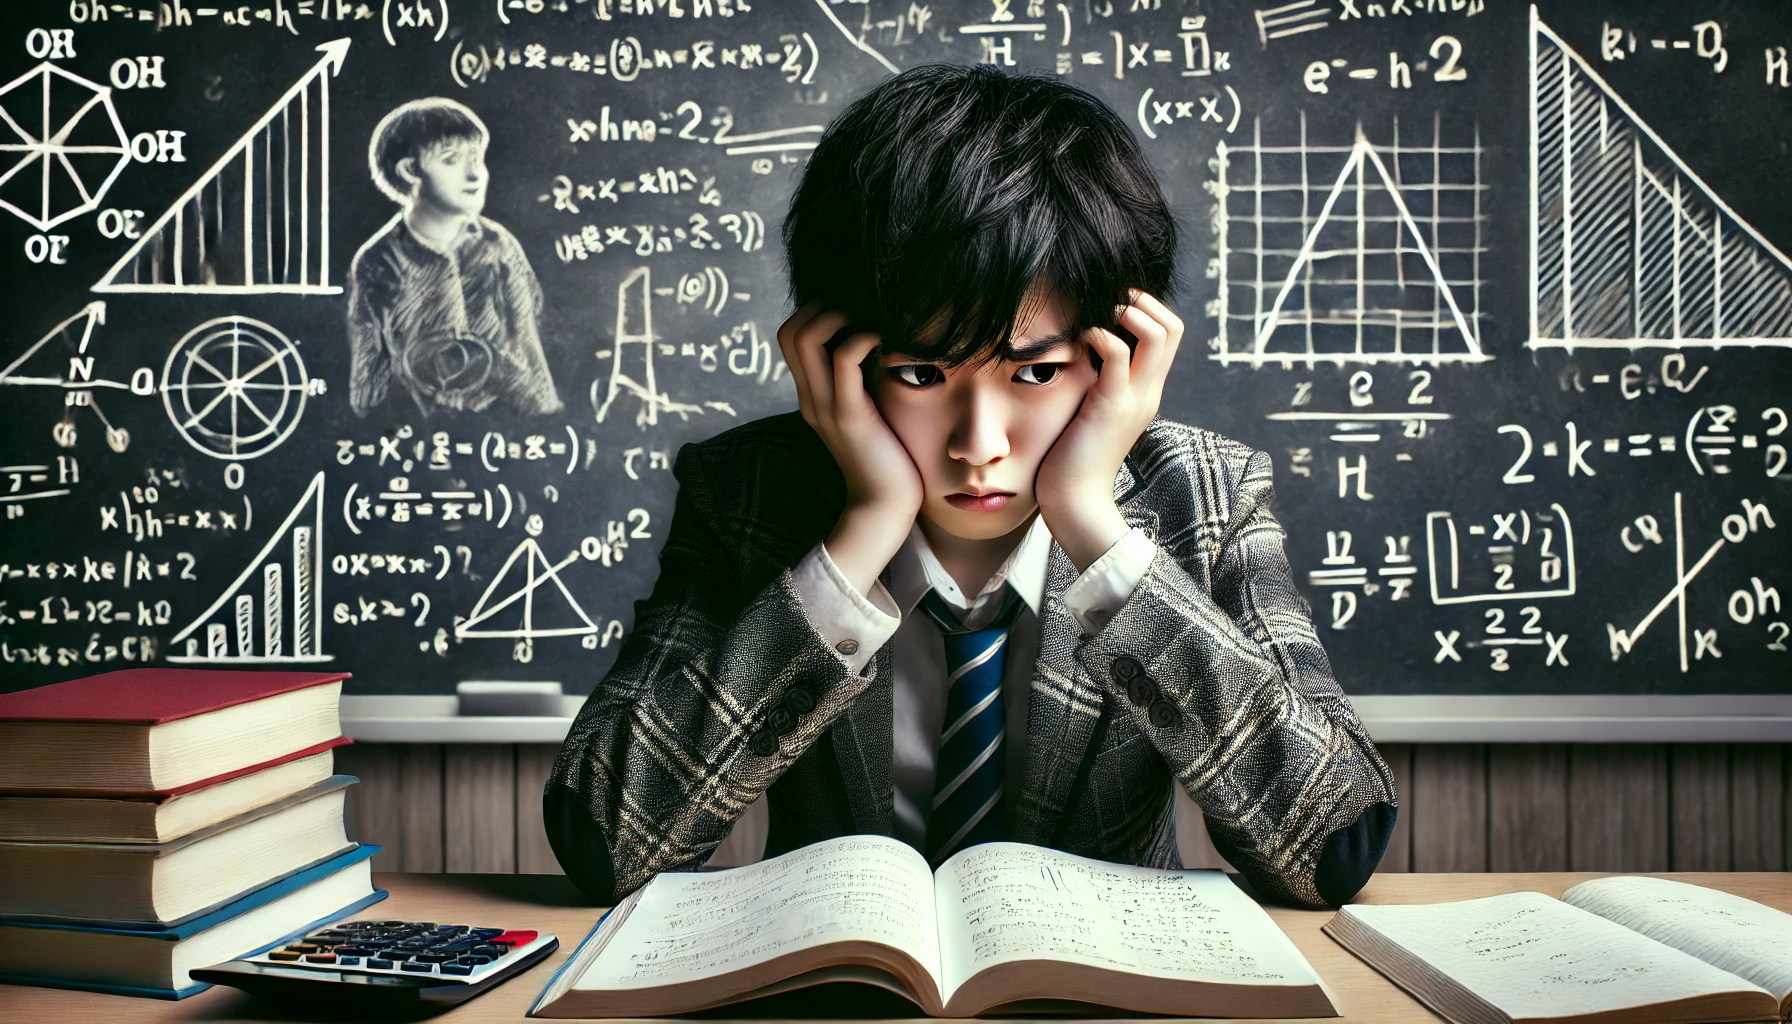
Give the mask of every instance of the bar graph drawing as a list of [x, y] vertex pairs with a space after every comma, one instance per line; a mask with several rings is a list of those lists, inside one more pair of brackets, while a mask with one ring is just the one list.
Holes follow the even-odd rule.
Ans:
[[1402, 141], [1397, 120], [1387, 146], [1371, 142], [1359, 124], [1349, 144], [1314, 142], [1303, 112], [1296, 140], [1265, 143], [1262, 122], [1256, 121], [1249, 145], [1216, 147], [1219, 250], [1216, 361], [1311, 366], [1318, 362], [1435, 364], [1486, 361], [1480, 342], [1479, 314], [1482, 202], [1480, 133], [1446, 143], [1441, 117], [1435, 117], [1424, 142]]
[[316, 47], [324, 55], [140, 237], [92, 288], [97, 292], [153, 292], [199, 294], [338, 294], [343, 289], [330, 280], [330, 80], [342, 67], [350, 41], [342, 38]]
[[1531, 348], [1603, 348], [1765, 346], [1792, 347], [1792, 260], [1739, 217], [1680, 157], [1532, 8], [1531, 13], [1531, 155], [1534, 189], [1531, 210]]
[[244, 569], [205, 610], [172, 638], [170, 662], [185, 664], [288, 663], [294, 664], [328, 662], [334, 657], [321, 651], [323, 558], [324, 473], [316, 474], [296, 504]]

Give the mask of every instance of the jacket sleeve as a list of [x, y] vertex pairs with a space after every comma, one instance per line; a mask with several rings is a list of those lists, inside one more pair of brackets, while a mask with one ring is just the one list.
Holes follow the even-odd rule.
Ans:
[[551, 846], [570, 879], [599, 904], [611, 905], [664, 870], [696, 869], [725, 838], [734, 822], [829, 726], [872, 681], [873, 674], [855, 674], [845, 657], [828, 645], [805, 610], [790, 567], [743, 600], [729, 555], [712, 524], [723, 514], [707, 485], [704, 448], [686, 444], [673, 467], [680, 487], [651, 597], [636, 604], [636, 625], [571, 726], [544, 791], [544, 818]]
[[1158, 748], [1179, 781], [1202, 810], [1216, 847], [1264, 896], [1309, 907], [1339, 905], [1357, 892], [1378, 863], [1393, 827], [1397, 805], [1392, 776], [1335, 680], [1283, 550], [1284, 531], [1272, 513], [1272, 467], [1267, 454], [1253, 451], [1238, 476], [1231, 516], [1214, 548], [1211, 594], [1162, 547], [1154, 552], [1145, 575], [1105, 627], [1077, 649], [1077, 657]]

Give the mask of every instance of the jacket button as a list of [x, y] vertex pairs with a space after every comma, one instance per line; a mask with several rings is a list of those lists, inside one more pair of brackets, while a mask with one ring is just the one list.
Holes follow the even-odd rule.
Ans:
[[1110, 676], [1118, 684], [1125, 685], [1135, 678], [1144, 675], [1144, 667], [1134, 656], [1122, 654], [1114, 658], [1110, 666]]
[[778, 736], [784, 734], [792, 730], [796, 722], [794, 714], [787, 708], [780, 706], [773, 709], [766, 718], [766, 727]]
[[1147, 675], [1141, 674], [1132, 678], [1128, 685], [1128, 694], [1133, 704], [1142, 707], [1150, 704], [1157, 699], [1159, 692], [1155, 682]]
[[859, 648], [858, 640], [849, 638], [840, 642], [836, 648], [841, 654], [850, 655], [856, 653]]
[[779, 742], [777, 734], [768, 729], [760, 729], [750, 737], [750, 748], [756, 754], [762, 757], [771, 757], [779, 751]]
[[1182, 721], [1180, 712], [1166, 700], [1159, 698], [1152, 703], [1149, 708], [1150, 719], [1155, 726], [1162, 729], [1170, 729], [1178, 727]]
[[815, 697], [808, 690], [800, 687], [793, 687], [784, 694], [783, 705], [796, 715], [802, 716], [807, 714], [815, 708]]

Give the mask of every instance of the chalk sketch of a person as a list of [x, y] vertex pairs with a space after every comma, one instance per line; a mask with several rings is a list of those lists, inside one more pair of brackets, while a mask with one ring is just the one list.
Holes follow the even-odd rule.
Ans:
[[549, 414], [563, 409], [544, 356], [538, 330], [543, 303], [542, 289], [520, 244], [502, 225], [482, 215], [489, 178], [484, 159], [490, 134], [475, 112], [453, 100], [432, 97], [410, 101], [389, 112], [374, 129], [369, 146], [369, 166], [375, 184], [403, 208], [362, 246], [351, 263], [347, 323], [352, 351], [350, 404], [358, 416], [383, 402], [396, 379], [425, 414], [440, 409], [479, 412], [496, 405], [524, 413]]

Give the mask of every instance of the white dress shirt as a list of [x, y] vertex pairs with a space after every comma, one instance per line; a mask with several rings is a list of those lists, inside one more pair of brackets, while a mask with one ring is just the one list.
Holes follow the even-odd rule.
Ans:
[[[893, 724], [894, 830], [897, 837], [923, 853], [935, 784], [935, 765], [946, 699], [944, 642], [937, 626], [927, 614], [911, 614], [928, 589], [935, 589], [967, 628], [986, 626], [999, 609], [1004, 585], [1012, 585], [1026, 606], [1017, 613], [1008, 639], [1002, 684], [1006, 794], [1015, 794], [1024, 768], [1028, 699], [1039, 640], [1039, 612], [1045, 599], [1047, 562], [1053, 540], [1042, 516], [1037, 515], [1024, 537], [974, 598], [967, 598], [933, 553], [917, 521], [890, 564], [891, 588], [876, 580], [869, 596], [859, 593], [841, 573], [821, 541], [793, 568], [794, 586], [819, 634], [841, 655], [855, 674], [864, 675], [876, 651], [893, 640]], [[1096, 634], [1131, 595], [1156, 553], [1156, 544], [1135, 526], [1083, 572], [1063, 594], [1065, 604], [1087, 634]], [[763, 814], [763, 798], [754, 805]]]

